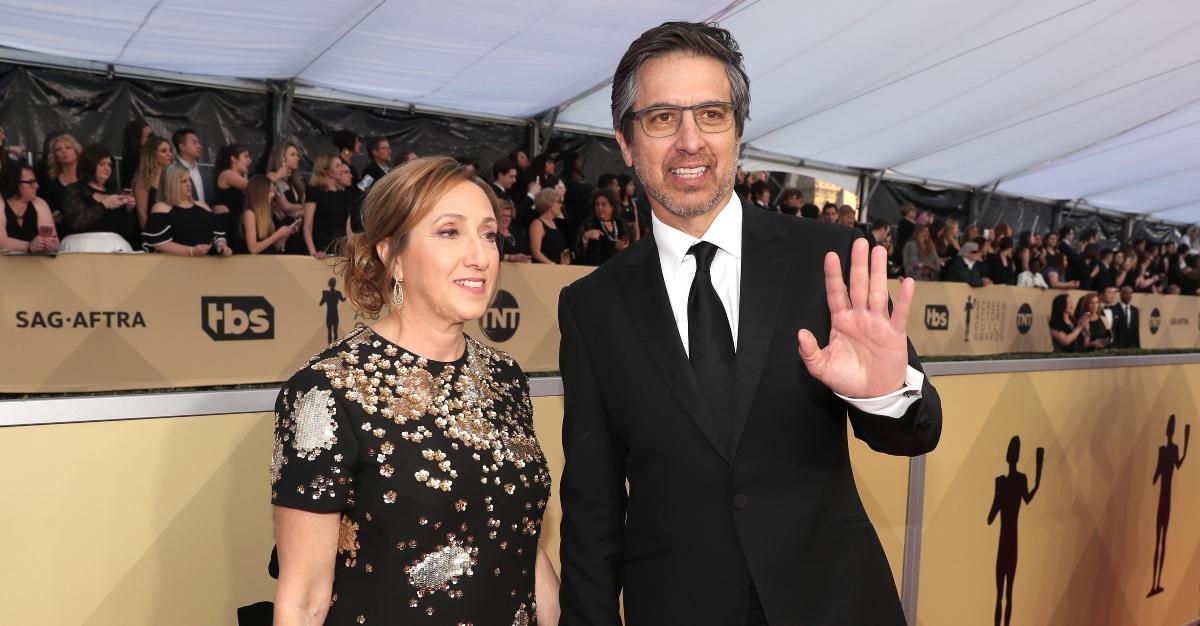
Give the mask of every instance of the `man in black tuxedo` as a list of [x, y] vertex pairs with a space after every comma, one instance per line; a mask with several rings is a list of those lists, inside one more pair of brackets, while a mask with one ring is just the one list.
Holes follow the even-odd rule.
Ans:
[[884, 247], [869, 252], [867, 241], [850, 228], [755, 209], [732, 193], [737, 157], [749, 103], [749, 86], [736, 42], [726, 30], [702, 24], [668, 23], [647, 31], [633, 43], [617, 67], [612, 96], [614, 129], [626, 164], [634, 167], [651, 201], [653, 232], [560, 294], [561, 368], [565, 394], [561, 605], [563, 626], [620, 625], [619, 595], [628, 626], [846, 624], [897, 625], [905, 624], [889, 565], [855, 488], [848, 452], [846, 414], [857, 437], [885, 454], [918, 455], [934, 449], [941, 432], [940, 401], [906, 338], [905, 324], [916, 283], [905, 280], [890, 314]]
[[1131, 305], [1133, 290], [1130, 286], [1122, 286], [1120, 293], [1121, 302], [1112, 306], [1113, 322], [1113, 348], [1140, 348], [1140, 320], [1138, 307]]
[[371, 139], [366, 147], [370, 161], [363, 172], [362, 178], [358, 185], [361, 191], [366, 192], [376, 182], [384, 177], [392, 168], [392, 150], [389, 139], [381, 136]]
[[517, 170], [515, 164], [506, 158], [501, 158], [493, 164], [492, 169], [493, 176], [492, 187], [498, 198], [509, 198], [509, 190], [515, 183], [517, 176]]

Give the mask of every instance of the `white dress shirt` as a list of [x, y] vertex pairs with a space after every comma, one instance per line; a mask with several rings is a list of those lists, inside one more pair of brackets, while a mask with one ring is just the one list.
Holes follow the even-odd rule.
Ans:
[[198, 163], [195, 165], [191, 165], [181, 158], [176, 160], [187, 169], [192, 180], [193, 186], [193, 199], [199, 202], [207, 204], [204, 191], [204, 186]]
[[[696, 273], [696, 259], [687, 252], [697, 241], [706, 241], [718, 247], [709, 270], [713, 285], [727, 315], [736, 352], [738, 338], [742, 244], [742, 206], [738, 196], [734, 193], [703, 236], [699, 239], [665, 224], [652, 212], [652, 230], [657, 248], [662, 272], [671, 309], [686, 353], [690, 354], [687, 304], [691, 286]], [[860, 410], [872, 414], [900, 418], [919, 397], [925, 375], [908, 365], [903, 388], [878, 398], [855, 399], [838, 396]]]

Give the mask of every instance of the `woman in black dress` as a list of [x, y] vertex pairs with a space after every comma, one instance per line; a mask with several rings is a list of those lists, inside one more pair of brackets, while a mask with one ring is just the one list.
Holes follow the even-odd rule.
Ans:
[[622, 220], [616, 216], [616, 207], [620, 205], [617, 196], [611, 189], [601, 188], [595, 191], [592, 198], [593, 214], [581, 223], [574, 250], [574, 256], [576, 264], [597, 266], [602, 264], [618, 252], [628, 247], [632, 237], [631, 228]]
[[[315, 356], [285, 384], [276, 402], [275, 441], [269, 472], [280, 568], [274, 606], [274, 624], [503, 624], [552, 626], [557, 623], [557, 578], [538, 542], [550, 490], [550, 473], [535, 434], [527, 378], [510, 356], [465, 336], [464, 324], [483, 315], [496, 289], [499, 264], [493, 196], [488, 188], [448, 157], [413, 160], [373, 186], [364, 206], [364, 233], [349, 235], [339, 267], [349, 300], [370, 318], [390, 309], [374, 326], [358, 328]], [[404, 242], [399, 251], [390, 242]]]
[[1049, 323], [1053, 352], [1080, 352], [1083, 347], [1084, 335], [1089, 332], [1088, 328], [1091, 321], [1089, 314], [1085, 312], [1084, 317], [1078, 320], [1072, 315], [1069, 299], [1069, 294], [1063, 293], [1056, 296], [1052, 302], [1052, 308]]
[[1018, 273], [1017, 266], [1013, 253], [1014, 243], [1011, 237], [1005, 236], [998, 240], [997, 251], [990, 254], [987, 258], [987, 274], [994, 285], [1015, 285]]
[[169, 140], [160, 136], [154, 135], [148, 139], [139, 162], [138, 168], [133, 177], [132, 186], [139, 229], [144, 229], [150, 210], [157, 202], [157, 193], [162, 171], [165, 167], [174, 161], [175, 155]]
[[45, 201], [37, 195], [38, 182], [31, 166], [15, 162], [8, 165], [0, 176], [0, 197], [3, 201], [3, 210], [0, 214], [0, 250], [33, 254], [47, 254], [57, 251], [59, 242], [51, 213]]
[[143, 236], [143, 246], [146, 251], [154, 251], [179, 256], [203, 256], [207, 255], [228, 256], [232, 253], [226, 242], [225, 233], [220, 229], [210, 207], [193, 199], [192, 179], [188, 170], [178, 161], [164, 168], [159, 187], [159, 201], [152, 208]]
[[534, 262], [550, 264], [570, 264], [571, 260], [567, 239], [563, 233], [562, 222], [563, 201], [560, 192], [555, 189], [544, 189], [535, 196], [534, 207], [539, 216], [529, 225], [530, 248]]
[[341, 158], [331, 153], [317, 157], [306, 195], [303, 229], [304, 238], [309, 255], [319, 259], [339, 255], [338, 247], [341, 241], [351, 232], [350, 217], [358, 201], [357, 190], [352, 184], [352, 178], [349, 168]]
[[1089, 319], [1087, 328], [1081, 335], [1080, 347], [1081, 351], [1092, 351], [1106, 348], [1111, 344], [1113, 336], [1107, 318], [1101, 314], [1101, 307], [1099, 295], [1095, 293], [1089, 293], [1080, 298], [1075, 310], [1075, 320]]
[[[83, 146], [70, 134], [61, 134], [50, 141], [46, 159], [46, 179], [40, 182], [38, 195], [45, 200], [58, 221], [58, 214], [62, 208], [62, 203], [69, 187], [79, 181], [78, 162], [83, 152]], [[70, 233], [60, 233], [65, 236]]]
[[[94, 233], [110, 233], [119, 236], [129, 247], [135, 240], [135, 222], [132, 213], [136, 203], [132, 193], [110, 193], [107, 185], [113, 173], [113, 159], [111, 153], [99, 144], [91, 144], [83, 152], [78, 162], [79, 182], [69, 186], [62, 199], [61, 210], [63, 226], [72, 236]], [[69, 235], [65, 242], [65, 250], [73, 250]]]
[[[267, 176], [272, 180], [276, 192], [275, 196], [276, 212], [292, 220], [300, 219], [304, 217], [305, 188], [300, 174], [301, 154], [297, 145], [286, 141], [277, 144], [272, 148], [268, 164]], [[307, 254], [307, 248], [302, 231], [288, 238], [284, 247], [284, 254]]]
[[272, 254], [281, 253], [288, 238], [300, 231], [300, 219], [291, 220], [276, 211], [275, 197], [276, 193], [272, 181], [265, 175], [260, 174], [250, 178], [247, 185], [245, 209], [242, 213], [240, 227], [249, 254]]
[[150, 126], [144, 119], [136, 118], [125, 126], [122, 136], [122, 151], [120, 183], [122, 189], [131, 189], [135, 175], [140, 165], [141, 157], [148, 140], [152, 134], [152, 130]]
[[498, 234], [502, 260], [509, 262], [520, 262], [527, 263], [532, 260], [529, 248], [528, 235], [514, 219], [515, 210], [511, 202], [504, 199], [499, 199]]
[[239, 144], [226, 144], [219, 150], [215, 168], [217, 173], [212, 208], [220, 229], [226, 232], [230, 247], [234, 253], [246, 253], [247, 249], [241, 233], [241, 216], [245, 206], [245, 194], [251, 162], [249, 150]]

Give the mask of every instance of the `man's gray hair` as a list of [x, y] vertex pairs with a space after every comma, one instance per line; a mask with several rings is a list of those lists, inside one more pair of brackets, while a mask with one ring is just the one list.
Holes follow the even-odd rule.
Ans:
[[611, 102], [614, 129], [620, 131], [629, 143], [633, 143], [633, 109], [638, 87], [638, 76], [641, 66], [650, 59], [677, 53], [713, 58], [723, 63], [730, 84], [731, 100], [734, 106], [737, 135], [741, 138], [744, 128], [745, 120], [749, 118], [750, 93], [748, 76], [745, 71], [739, 46], [729, 31], [710, 24], [683, 22], [667, 22], [645, 32], [632, 43], [620, 61], [614, 74]]

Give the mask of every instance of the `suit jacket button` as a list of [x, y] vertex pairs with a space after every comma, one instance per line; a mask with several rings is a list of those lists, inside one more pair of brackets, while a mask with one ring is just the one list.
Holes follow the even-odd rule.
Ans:
[[740, 510], [746, 509], [749, 505], [749, 498], [742, 494], [735, 494], [732, 500], [733, 508]]

